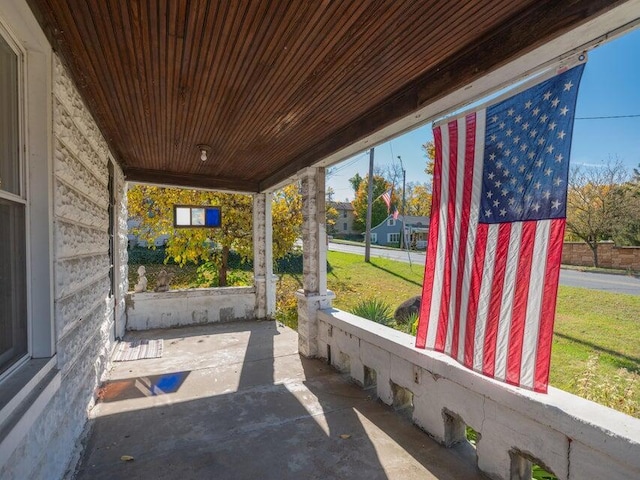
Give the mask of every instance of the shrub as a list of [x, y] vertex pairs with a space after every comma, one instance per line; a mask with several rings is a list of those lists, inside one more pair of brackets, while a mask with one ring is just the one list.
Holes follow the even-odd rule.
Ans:
[[636, 390], [640, 377], [637, 373], [630, 372], [622, 368], [618, 369], [616, 375], [612, 378], [607, 377], [598, 381], [597, 371], [599, 360], [599, 355], [595, 354], [590, 356], [587, 362], [586, 368], [583, 374], [577, 381], [577, 390], [579, 395], [587, 399], [636, 417], [640, 415], [640, 406], [634, 399]]
[[141, 265], [160, 264], [164, 264], [165, 256], [165, 247], [149, 248], [136, 246], [128, 249], [128, 263], [131, 264]]
[[388, 304], [381, 300], [376, 298], [362, 300], [350, 311], [355, 315], [365, 318], [384, 325], [390, 326], [394, 320], [391, 312], [391, 308]]

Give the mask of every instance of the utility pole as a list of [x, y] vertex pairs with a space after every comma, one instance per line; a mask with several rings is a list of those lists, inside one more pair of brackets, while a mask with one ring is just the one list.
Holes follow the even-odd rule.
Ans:
[[374, 148], [371, 148], [369, 154], [370, 152], [369, 166], [367, 208], [366, 222], [365, 245], [365, 262], [370, 263], [371, 232], [372, 214], [373, 181], [374, 159]]
[[404, 168], [402, 160], [400, 154], [396, 157], [399, 159], [402, 171], [403, 177], [402, 203], [401, 209], [402, 221], [402, 226], [400, 240], [400, 245], [401, 249], [405, 247], [405, 221], [404, 217], [405, 213], [405, 203], [406, 197], [405, 193], [406, 187], [406, 171]]

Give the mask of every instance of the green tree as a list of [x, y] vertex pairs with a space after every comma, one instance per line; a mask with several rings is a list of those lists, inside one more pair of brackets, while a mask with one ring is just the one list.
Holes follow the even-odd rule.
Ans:
[[[379, 175], [373, 175], [373, 190], [372, 217], [372, 227], [376, 226], [387, 218], [388, 212], [386, 203], [379, 197], [391, 187], [390, 183], [383, 177]], [[352, 203], [355, 217], [353, 224], [354, 229], [360, 232], [364, 232], [366, 228], [367, 198], [368, 192], [368, 174], [360, 183], [354, 199]], [[397, 205], [397, 196], [394, 191], [392, 202]]]
[[430, 185], [426, 183], [409, 183], [407, 186], [407, 190], [405, 210], [405, 215], [420, 216], [430, 216], [432, 195]]
[[567, 203], [567, 220], [566, 225], [568, 238], [576, 238], [585, 242], [591, 250], [593, 255], [593, 263], [595, 267], [599, 266], [598, 251], [598, 242], [605, 240], [610, 240], [627, 230], [632, 219], [637, 216], [633, 203], [629, 201], [631, 197], [625, 193], [626, 185], [629, 178], [628, 172], [619, 160], [609, 160], [601, 166], [594, 167], [576, 166], [571, 169], [568, 188]]
[[358, 172], [354, 176], [349, 179], [349, 181], [353, 189], [355, 194], [357, 193], [361, 184], [363, 180], [363, 179]]
[[429, 175], [434, 175], [435, 157], [435, 145], [433, 141], [428, 141], [421, 145], [427, 159], [427, 161], [425, 169], [425, 173]]
[[[169, 235], [166, 250], [166, 262], [170, 259], [181, 265], [213, 260], [218, 266], [219, 286], [225, 286], [228, 268], [228, 258], [230, 250], [235, 250], [243, 259], [250, 260], [253, 254], [253, 242], [252, 219], [253, 201], [250, 195], [172, 188], [167, 188], [145, 185], [135, 185], [128, 191], [128, 207], [130, 216], [140, 219], [141, 224], [133, 231], [142, 239], [153, 245], [153, 240], [164, 233]], [[281, 258], [289, 251], [300, 234], [302, 201], [296, 185], [290, 185], [275, 193], [272, 207], [274, 236], [273, 249], [274, 258]], [[186, 228], [174, 229], [173, 224], [173, 205], [205, 205], [220, 206], [222, 213], [222, 226], [216, 229]]]

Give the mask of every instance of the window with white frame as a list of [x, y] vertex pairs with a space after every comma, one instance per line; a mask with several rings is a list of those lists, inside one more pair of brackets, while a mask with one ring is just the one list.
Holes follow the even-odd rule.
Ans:
[[387, 224], [389, 226], [395, 226], [396, 222], [396, 220], [392, 217], [388, 219]]
[[387, 243], [399, 243], [400, 239], [400, 233], [388, 233], [387, 236]]
[[371, 236], [370, 238], [372, 243], [377, 243], [377, 233], [372, 232], [370, 235]]
[[27, 202], [24, 180], [25, 171], [21, 145], [23, 144], [21, 123], [22, 113], [20, 97], [21, 75], [21, 57], [19, 51], [0, 28], [0, 375], [29, 354], [28, 343], [27, 295], [27, 246], [26, 242]]

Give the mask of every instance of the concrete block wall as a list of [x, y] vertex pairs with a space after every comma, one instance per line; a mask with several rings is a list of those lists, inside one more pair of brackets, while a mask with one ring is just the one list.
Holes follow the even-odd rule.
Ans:
[[55, 479], [63, 476], [78, 449], [77, 443], [87, 422], [87, 414], [95, 399], [95, 392], [108, 365], [115, 338], [114, 321], [120, 330], [124, 329], [124, 304], [127, 285], [126, 191], [123, 173], [116, 165], [115, 179], [117, 227], [115, 231], [119, 247], [116, 253], [116, 297], [110, 299], [108, 217], [108, 167], [109, 151], [106, 143], [59, 59], [54, 54], [53, 65], [53, 193], [54, 311], [57, 367], [61, 375], [60, 386], [6, 463], [0, 468], [0, 479]]
[[256, 287], [224, 287], [181, 290], [174, 290], [166, 292], [158, 292], [130, 293], [127, 302], [127, 330], [141, 330], [213, 323], [237, 320], [253, 320], [256, 316]]
[[[640, 247], [618, 247], [612, 242], [600, 242], [598, 246], [598, 256], [600, 267], [628, 270], [640, 271]], [[584, 242], [565, 242], [563, 246], [562, 259], [562, 264], [581, 266], [593, 266], [593, 255], [591, 250]]]
[[480, 435], [476, 450], [478, 467], [490, 478], [499, 480], [530, 479], [530, 460], [551, 470], [562, 480], [593, 478], [606, 478], [610, 480], [626, 480], [640, 477], [640, 420], [553, 388], [545, 395], [509, 386], [492, 380], [464, 368], [446, 355], [414, 349], [415, 337], [336, 309], [326, 309], [318, 312], [318, 355], [329, 359], [337, 369], [349, 374], [356, 382], [364, 384], [367, 370], [375, 370], [377, 395], [385, 404], [394, 405], [410, 399], [413, 422], [438, 442], [448, 446], [465, 440], [465, 426], [471, 426]]

